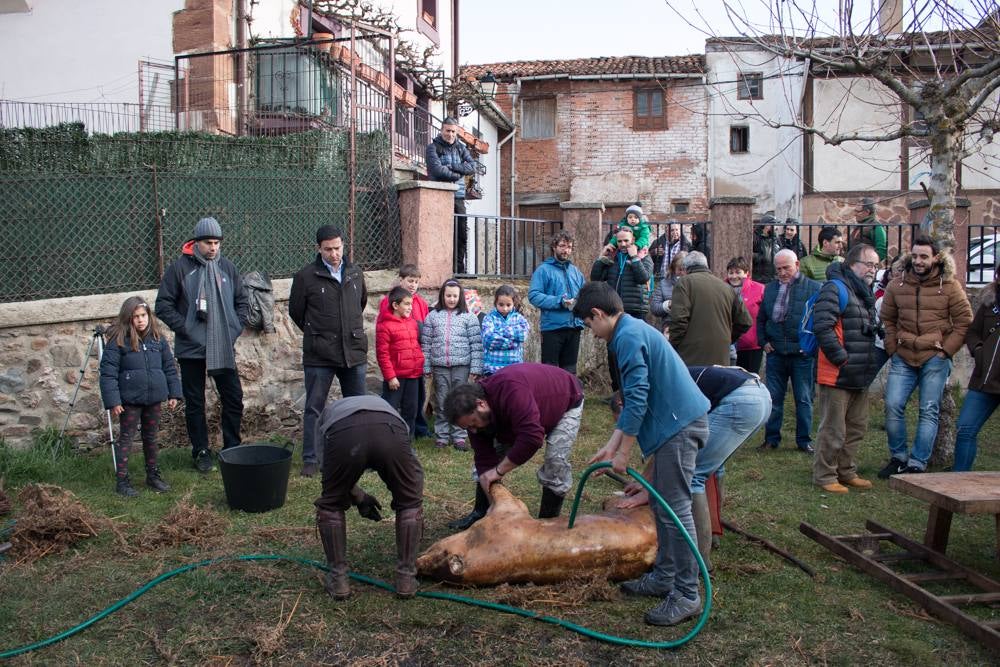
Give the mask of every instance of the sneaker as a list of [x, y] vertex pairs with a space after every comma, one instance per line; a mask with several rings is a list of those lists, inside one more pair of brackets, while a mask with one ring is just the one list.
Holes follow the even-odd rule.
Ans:
[[300, 473], [300, 476], [309, 478], [315, 476], [318, 471], [318, 463], [314, 462], [308, 462], [304, 463]]
[[435, 448], [438, 449], [444, 449], [448, 447], [450, 443], [446, 440], [439, 440], [435, 442]]
[[806, 445], [798, 447], [798, 451], [808, 454], [814, 454], [815, 450], [811, 444], [806, 444]]
[[147, 469], [147, 473], [145, 482], [147, 486], [151, 488], [158, 493], [162, 493], [170, 490], [170, 487], [162, 478], [158, 467], [152, 467]]
[[907, 465], [904, 469], [900, 471], [900, 474], [916, 474], [925, 473], [926, 469], [911, 465]]
[[779, 443], [773, 442], [764, 441], [758, 448], [759, 450], [776, 449], [779, 447]]
[[642, 596], [662, 598], [669, 596], [672, 590], [672, 584], [667, 584], [653, 577], [652, 573], [647, 573], [638, 578], [620, 583], [620, 592], [630, 596]]
[[139, 495], [137, 491], [132, 486], [128, 477], [123, 478], [118, 478], [116, 482], [116, 493], [127, 498], [132, 498]]
[[647, 624], [662, 626], [673, 626], [693, 617], [700, 613], [702, 609], [701, 597], [688, 598], [672, 593], [658, 605], [646, 613], [644, 619]]
[[469, 447], [467, 443], [463, 440], [456, 440], [454, 444], [454, 448], [459, 451], [468, 451]]
[[876, 474], [879, 479], [887, 479], [893, 475], [903, 472], [907, 467], [905, 462], [894, 458], [891, 458], [887, 464]]
[[194, 456], [194, 466], [199, 472], [204, 473], [210, 472], [214, 468], [211, 452], [207, 449], [202, 449]]

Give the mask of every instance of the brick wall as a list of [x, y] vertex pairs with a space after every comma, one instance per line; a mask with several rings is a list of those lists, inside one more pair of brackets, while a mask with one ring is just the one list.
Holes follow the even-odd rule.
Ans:
[[[517, 139], [515, 199], [528, 194], [559, 193], [561, 200], [619, 203], [641, 200], [649, 217], [662, 220], [671, 216], [673, 201], [689, 202], [691, 214], [700, 219], [707, 217], [707, 132], [705, 118], [707, 103], [705, 88], [699, 83], [683, 80], [662, 81], [667, 89], [668, 130], [633, 131], [633, 89], [654, 84], [637, 81], [557, 81], [522, 82], [520, 99], [552, 95], [556, 97], [556, 136], [551, 139]], [[505, 176], [502, 180], [502, 194], [505, 211], [510, 202], [509, 181]], [[510, 167], [509, 143], [502, 153], [502, 173], [508, 176]], [[497, 99], [509, 114], [512, 95], [502, 93]]]

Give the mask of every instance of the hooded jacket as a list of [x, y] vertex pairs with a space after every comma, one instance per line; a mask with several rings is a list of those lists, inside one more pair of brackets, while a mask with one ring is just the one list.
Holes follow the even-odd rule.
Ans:
[[464, 199], [466, 194], [465, 176], [475, 173], [476, 167], [473, 158], [461, 139], [456, 138], [453, 144], [449, 144], [439, 135], [428, 146], [426, 152], [426, 160], [429, 177], [434, 181], [453, 182], [459, 187], [455, 194], [455, 199]]
[[888, 355], [898, 354], [909, 366], [919, 367], [940, 351], [950, 358], [960, 349], [973, 318], [972, 310], [964, 289], [955, 276], [955, 265], [950, 253], [942, 252], [935, 257], [931, 268], [926, 277], [920, 278], [912, 270], [912, 257], [903, 262], [903, 274], [889, 283], [881, 308], [881, 317], [885, 327], [885, 348]]
[[481, 375], [483, 371], [483, 348], [480, 322], [476, 315], [469, 312], [461, 313], [456, 310], [443, 309], [431, 310], [426, 319], [420, 334], [420, 339], [425, 358], [424, 372], [429, 373], [433, 367], [470, 366], [470, 374]]
[[820, 246], [816, 246], [810, 255], [804, 258], [800, 262], [800, 270], [812, 279], [822, 282], [827, 280], [827, 270], [830, 265], [836, 262], [842, 262], [844, 258], [834, 255], [823, 253]]
[[819, 346], [817, 373], [817, 382], [822, 385], [855, 391], [864, 390], [870, 385], [886, 360], [885, 351], [876, 346], [878, 327], [873, 294], [864, 283], [850, 272], [845, 263], [839, 262], [829, 267], [830, 280], [838, 280], [847, 286], [848, 301], [843, 311], [840, 310], [839, 288], [832, 282], [824, 283], [814, 307], [814, 330]]
[[[177, 359], [206, 359], [206, 323], [197, 315], [197, 296], [201, 283], [201, 276], [205, 268], [194, 256], [194, 241], [187, 241], [182, 248], [182, 255], [168, 267], [160, 284], [155, 304], [156, 315], [175, 333], [174, 352]], [[234, 346], [248, 320], [249, 304], [240, 275], [234, 264], [220, 253], [217, 258], [217, 268], [221, 280], [222, 302], [229, 324], [230, 342]]]
[[781, 248], [779, 241], [774, 237], [773, 229], [765, 236], [763, 232], [763, 225], [754, 226], [753, 247], [752, 276], [754, 281], [765, 285], [773, 280], [775, 276], [773, 262], [774, 256]]
[[757, 340], [756, 321], [762, 303], [765, 285], [746, 277], [739, 291], [739, 296], [751, 317], [751, 325], [748, 330], [741, 335], [736, 343], [736, 351], [757, 350], [761, 347]]
[[680, 278], [674, 288], [670, 313], [671, 319], [669, 334], [670, 341], [686, 365], [729, 365], [729, 346], [751, 327], [753, 322], [745, 305], [738, 297], [731, 286], [714, 275], [706, 266], [691, 266], [686, 275]]
[[358, 267], [344, 259], [341, 273], [342, 283], [333, 278], [318, 253], [316, 259], [302, 268], [293, 278], [288, 305], [290, 317], [303, 333], [303, 366], [354, 367], [367, 363], [368, 338], [364, 329], [363, 312], [368, 298], [364, 275]]
[[974, 369], [969, 384], [969, 389], [991, 394], [1000, 394], [1000, 304], [997, 297], [998, 284], [995, 283], [982, 291], [983, 297], [967, 334], [966, 343], [975, 363]]
[[576, 298], [584, 281], [583, 273], [570, 261], [562, 262], [551, 256], [544, 260], [532, 274], [528, 295], [529, 302], [540, 310], [540, 331], [544, 332], [566, 328], [583, 329], [583, 321], [574, 317], [571, 310], [566, 309], [563, 303], [564, 298]]
[[176, 365], [169, 344], [165, 338], [155, 339], [150, 335], [142, 339], [138, 352], [132, 350], [126, 337], [124, 346], [112, 341], [105, 347], [100, 366], [100, 390], [105, 410], [120, 405], [138, 405], [145, 406], [158, 404], [170, 398], [182, 399], [182, 389]]
[[375, 334], [377, 361], [383, 377], [387, 381], [397, 378], [404, 379], [420, 378], [423, 374], [424, 358], [419, 339], [419, 323], [412, 317], [403, 318], [391, 312], [386, 314], [380, 314], [377, 320]]
[[630, 258], [627, 253], [617, 251], [610, 257], [602, 256], [596, 260], [592, 267], [590, 279], [594, 281], [605, 281], [620, 295], [624, 306], [624, 311], [635, 317], [642, 319], [648, 311], [647, 283], [652, 275], [652, 260], [647, 256]]

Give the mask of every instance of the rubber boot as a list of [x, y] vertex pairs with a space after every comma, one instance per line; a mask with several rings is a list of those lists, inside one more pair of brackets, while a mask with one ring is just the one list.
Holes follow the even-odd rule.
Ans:
[[466, 516], [455, 520], [448, 523], [448, 528], [458, 531], [462, 531], [467, 529], [485, 516], [489, 508], [489, 498], [481, 486], [477, 481], [475, 491], [475, 502], [473, 510]]
[[[725, 476], [715, 475], [718, 497], [718, 503], [720, 518], [721, 522], [721, 514], [725, 499], [724, 488], [724, 482]], [[721, 544], [721, 536], [713, 533], [712, 538], [712, 548], [717, 549]]]
[[396, 576], [395, 580], [396, 596], [400, 598], [413, 598], [417, 590], [416, 569], [417, 552], [422, 532], [422, 524], [423, 518], [422, 507], [399, 510], [396, 515], [396, 537], [397, 555]]
[[703, 493], [694, 493], [692, 497], [692, 515], [696, 530], [696, 541], [698, 549], [707, 568], [710, 572], [712, 568], [710, 557], [712, 545], [712, 536], [711, 519], [707, 495]]
[[558, 495], [547, 487], [543, 487], [538, 518], [543, 519], [554, 518], [560, 515], [562, 505], [565, 497]]
[[317, 510], [316, 517], [318, 530], [323, 546], [329, 571], [324, 578], [324, 587], [334, 600], [346, 600], [350, 595], [350, 589], [346, 556], [346, 520], [344, 511], [337, 511]]

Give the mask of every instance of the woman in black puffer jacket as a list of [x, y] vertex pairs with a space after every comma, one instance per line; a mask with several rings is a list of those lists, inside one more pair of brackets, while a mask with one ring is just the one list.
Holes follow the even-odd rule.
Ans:
[[982, 299], [966, 335], [966, 344], [975, 364], [958, 420], [953, 471], [971, 471], [976, 455], [978, 432], [1000, 404], [1000, 297], [1000, 265], [998, 265], [993, 282], [982, 290]]
[[146, 466], [146, 484], [158, 492], [168, 491], [170, 487], [162, 480], [157, 463], [157, 438], [162, 402], [166, 400], [170, 409], [174, 408], [182, 395], [181, 384], [169, 343], [161, 334], [152, 310], [141, 297], [132, 296], [123, 303], [117, 321], [109, 328], [107, 344], [100, 365], [100, 388], [105, 408], [120, 419], [120, 432], [118, 440], [113, 445], [116, 469], [116, 492], [129, 498], [137, 495], [128, 478], [128, 457], [132, 440], [141, 423], [142, 440]]

